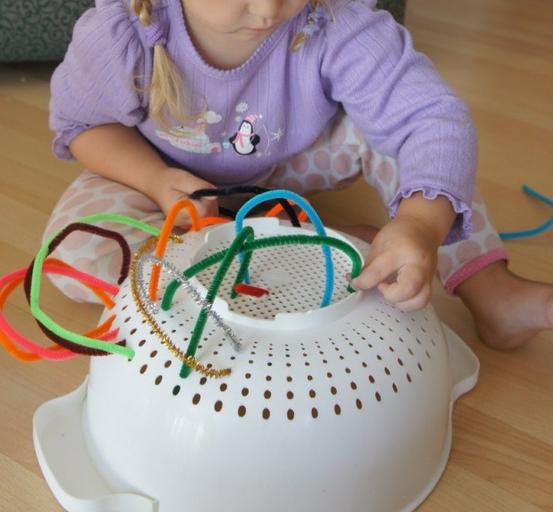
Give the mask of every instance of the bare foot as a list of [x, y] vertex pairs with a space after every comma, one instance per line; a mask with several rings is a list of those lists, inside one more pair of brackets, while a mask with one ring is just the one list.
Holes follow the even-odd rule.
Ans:
[[553, 329], [553, 285], [528, 280], [511, 273], [503, 262], [496, 262], [486, 267], [459, 285], [455, 292], [472, 313], [480, 337], [484, 343], [493, 348], [501, 350], [509, 350], [521, 346], [542, 330]]
[[[503, 262], [496, 262], [484, 268], [458, 286], [455, 292], [472, 313], [479, 336], [486, 345], [499, 350], [511, 350], [523, 345], [542, 330], [553, 329], [553, 285], [528, 280], [511, 273]], [[370, 243], [379, 230], [375, 226], [361, 225], [337, 226], [339, 230]]]

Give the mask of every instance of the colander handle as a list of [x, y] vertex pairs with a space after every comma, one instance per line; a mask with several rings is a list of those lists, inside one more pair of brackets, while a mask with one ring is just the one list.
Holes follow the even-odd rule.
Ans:
[[[89, 453], [84, 434], [83, 421], [83, 404], [86, 399], [87, 379], [79, 387], [68, 395], [48, 401], [39, 407], [33, 416], [33, 439], [38, 462], [48, 486], [62, 507], [69, 512], [104, 512], [108, 511], [127, 512], [156, 512], [160, 505], [153, 499], [130, 491], [126, 493], [115, 493], [101, 475], [102, 473]], [[80, 475], [77, 480], [74, 475]]]
[[446, 325], [442, 323], [444, 336], [448, 346], [448, 350], [451, 373], [451, 385], [450, 398], [451, 402], [455, 401], [463, 394], [469, 391], [475, 386], [478, 379], [480, 365], [478, 359], [471, 350], [455, 332]]

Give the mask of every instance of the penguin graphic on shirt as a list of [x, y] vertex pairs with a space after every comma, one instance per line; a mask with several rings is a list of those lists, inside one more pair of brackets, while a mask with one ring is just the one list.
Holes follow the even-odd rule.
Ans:
[[254, 115], [248, 115], [242, 122], [237, 132], [229, 138], [229, 141], [237, 153], [241, 155], [250, 155], [256, 152], [256, 146], [261, 140], [259, 136], [254, 133], [254, 123], [258, 116]]

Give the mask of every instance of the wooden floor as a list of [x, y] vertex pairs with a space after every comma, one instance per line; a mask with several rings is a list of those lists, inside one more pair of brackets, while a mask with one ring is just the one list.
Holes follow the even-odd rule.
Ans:
[[[544, 222], [552, 211], [522, 195], [520, 188], [523, 182], [553, 196], [553, 3], [549, 0], [410, 0], [407, 21], [419, 49], [427, 53], [470, 106], [478, 128], [481, 144], [479, 184], [498, 229], [520, 229]], [[481, 377], [477, 388], [458, 402], [454, 416], [454, 441], [449, 465], [440, 484], [419, 510], [426, 511], [553, 512], [553, 332], [543, 333], [525, 348], [511, 353], [495, 353], [478, 342], [469, 314], [458, 300], [437, 291], [433, 301], [441, 317], [465, 339], [481, 361]], [[36, 252], [46, 220], [59, 195], [80, 169], [78, 165], [57, 162], [50, 153], [51, 136], [47, 127], [48, 80], [51, 66], [0, 66], [0, 275], [27, 264]], [[73, 390], [88, 372], [85, 358], [62, 364], [43, 363], [22, 365], [0, 352], [0, 511], [60, 511], [42, 478], [33, 452], [31, 422], [33, 412], [42, 402]], [[512, 270], [532, 279], [553, 281], [553, 231], [540, 237], [508, 243]], [[327, 220], [359, 221], [359, 212], [365, 208], [367, 194], [376, 201], [374, 193], [359, 183], [352, 191], [321, 195], [316, 201]], [[94, 324], [99, 311], [93, 307], [73, 304], [48, 289], [45, 298], [51, 314], [66, 327], [80, 331]], [[26, 334], [41, 339], [29, 316], [22, 293], [17, 293], [6, 308], [9, 319]], [[374, 222], [383, 221], [383, 211], [364, 215], [364, 219]]]

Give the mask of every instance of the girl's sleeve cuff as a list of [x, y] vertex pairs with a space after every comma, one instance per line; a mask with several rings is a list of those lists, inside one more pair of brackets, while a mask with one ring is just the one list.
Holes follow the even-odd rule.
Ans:
[[53, 152], [59, 159], [68, 160], [74, 160], [75, 158], [69, 149], [69, 145], [74, 138], [82, 132], [90, 128], [90, 126], [80, 125], [75, 125], [68, 127], [62, 131], [57, 133], [53, 141], [52, 146]]
[[468, 204], [445, 191], [426, 186], [398, 191], [388, 206], [390, 218], [394, 218], [397, 214], [397, 210], [402, 199], [409, 198], [415, 193], [422, 192], [424, 198], [431, 200], [440, 195], [446, 197], [450, 202], [454, 211], [457, 215], [453, 225], [442, 245], [447, 245], [455, 243], [468, 238], [472, 232], [473, 228], [471, 219], [472, 215], [472, 210]]

